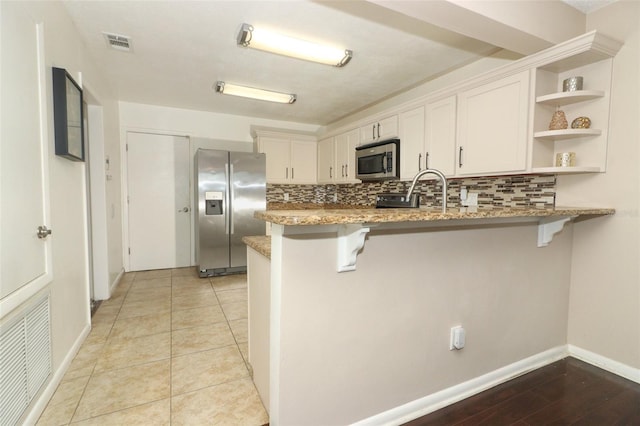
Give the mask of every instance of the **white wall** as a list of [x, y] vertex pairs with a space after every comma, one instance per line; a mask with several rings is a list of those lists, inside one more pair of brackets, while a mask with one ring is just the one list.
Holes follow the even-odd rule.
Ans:
[[[547, 247], [537, 248], [537, 225], [509, 225], [462, 229], [452, 226], [423, 232], [372, 228], [358, 257], [355, 272], [336, 273], [337, 240], [328, 227], [316, 228], [317, 234], [281, 236], [280, 226], [274, 225], [271, 258], [271, 343], [277, 347], [271, 351], [271, 413], [273, 423], [285, 425], [326, 425], [349, 424], [389, 410], [402, 410], [400, 406], [426, 397], [533, 356], [565, 346], [569, 290], [572, 226], [568, 225]], [[449, 351], [450, 328], [461, 324], [467, 331], [465, 348], [460, 351]], [[384, 424], [370, 420], [364, 424]]]
[[[93, 96], [103, 106], [105, 113], [105, 127], [110, 129], [107, 136], [113, 142], [113, 128], [117, 129], [117, 104], [112, 98], [110, 89], [99, 71], [92, 63], [62, 3], [42, 1], [38, 2], [15, 2], [13, 6], [24, 8], [25, 13], [31, 16], [34, 22], [42, 22], [44, 27], [47, 111], [49, 155], [49, 176], [52, 240], [53, 281], [50, 285], [51, 299], [51, 317], [53, 380], [44, 392], [44, 398], [37, 402], [33, 415], [38, 415], [38, 410], [44, 408], [48, 393], [53, 392], [55, 386], [90, 327], [86, 214], [86, 193], [85, 164], [54, 156], [54, 140], [51, 66], [65, 68], [76, 80], [91, 87]], [[111, 245], [118, 246], [117, 239]], [[16, 104], [21, 99], [15, 99]]]
[[[563, 205], [615, 207], [617, 213], [611, 217], [576, 224], [574, 233], [568, 337], [569, 344], [633, 368], [640, 369], [640, 220], [639, 212], [640, 202], [640, 120], [640, 3], [635, 1], [620, 1], [588, 15], [587, 25], [625, 43], [614, 59], [613, 80], [607, 163], [607, 173], [582, 176], [559, 176], [557, 190], [557, 203]], [[640, 381], [640, 372], [635, 371]]]

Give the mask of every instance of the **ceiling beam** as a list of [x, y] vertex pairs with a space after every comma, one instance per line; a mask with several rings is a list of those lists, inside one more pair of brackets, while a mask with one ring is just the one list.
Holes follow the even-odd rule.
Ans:
[[385, 8], [439, 27], [524, 55], [528, 55], [585, 33], [586, 29], [586, 15], [558, 0], [439, 0], [416, 1], [394, 0], [367, 0], [372, 3]]

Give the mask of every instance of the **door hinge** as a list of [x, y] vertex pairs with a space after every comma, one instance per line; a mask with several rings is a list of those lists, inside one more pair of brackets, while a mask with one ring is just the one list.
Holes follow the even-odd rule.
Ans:
[[128, 249], [128, 253], [130, 256], [131, 252], [131, 250], [129, 247]]
[[128, 153], [128, 144], [125, 144], [126, 150]]
[[130, 200], [129, 196], [127, 196], [127, 204], [129, 204]]

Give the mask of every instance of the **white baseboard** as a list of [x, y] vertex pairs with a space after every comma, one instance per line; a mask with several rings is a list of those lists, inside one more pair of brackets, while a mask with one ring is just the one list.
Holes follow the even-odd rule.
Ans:
[[573, 345], [568, 345], [568, 351], [571, 356], [607, 371], [638, 383], [640, 383], [640, 369], [636, 368], [630, 366], [600, 355], [578, 347]]
[[23, 425], [35, 425], [42, 414], [73, 360], [91, 330], [91, 325], [87, 324], [83, 329], [63, 360], [63, 361], [53, 374], [50, 380], [44, 389], [31, 406], [27, 415], [24, 419]]
[[354, 423], [356, 425], [398, 425], [425, 415], [474, 395], [531, 371], [567, 357], [569, 353], [566, 344], [546, 351], [498, 369], [478, 377], [416, 400]]
[[110, 295], [112, 295], [119, 284], [125, 272], [124, 268], [123, 270], [122, 268], [120, 272], [114, 281], [110, 286]]

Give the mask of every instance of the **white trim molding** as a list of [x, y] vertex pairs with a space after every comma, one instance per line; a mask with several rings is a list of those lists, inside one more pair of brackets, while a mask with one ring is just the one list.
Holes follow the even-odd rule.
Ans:
[[402, 405], [354, 423], [354, 425], [394, 425], [401, 424], [420, 417], [484, 391], [534, 370], [552, 363], [569, 356], [567, 345], [562, 345], [516, 362], [483, 375]]
[[612, 373], [640, 384], [640, 368], [636, 368], [595, 353], [589, 351], [573, 345], [567, 345], [569, 355], [580, 360]]

